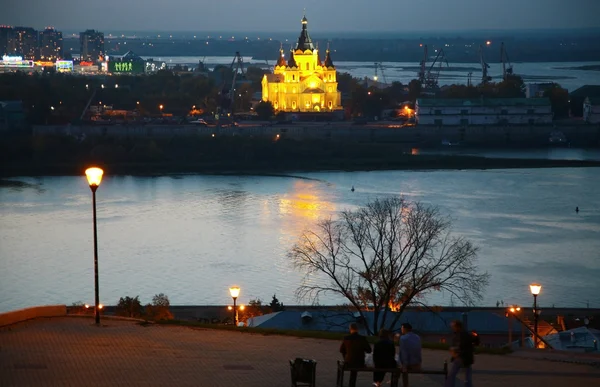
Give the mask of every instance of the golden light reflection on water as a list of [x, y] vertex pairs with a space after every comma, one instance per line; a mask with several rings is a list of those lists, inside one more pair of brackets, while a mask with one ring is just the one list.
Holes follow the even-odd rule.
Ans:
[[304, 224], [308, 220], [312, 222], [316, 221], [320, 218], [327, 216], [335, 211], [335, 204], [323, 199], [323, 193], [319, 186], [319, 183], [309, 181], [299, 180], [294, 183], [293, 187], [293, 191], [285, 195], [279, 199], [279, 212], [283, 215], [290, 215], [297, 220]]

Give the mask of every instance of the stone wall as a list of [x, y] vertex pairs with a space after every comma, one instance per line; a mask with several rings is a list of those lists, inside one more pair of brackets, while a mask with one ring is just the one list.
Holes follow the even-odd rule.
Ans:
[[9, 325], [28, 320], [41, 317], [57, 317], [66, 316], [67, 312], [66, 305], [48, 305], [46, 306], [39, 306], [21, 309], [4, 313], [0, 313], [0, 327]]

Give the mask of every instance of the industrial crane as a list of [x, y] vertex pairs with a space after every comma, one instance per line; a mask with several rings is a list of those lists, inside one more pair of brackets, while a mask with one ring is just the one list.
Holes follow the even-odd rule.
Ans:
[[384, 84], [387, 84], [387, 81], [382, 64], [383, 63], [377, 62], [376, 62], [374, 63], [375, 67], [375, 72], [374, 81], [378, 81], [378, 68], [381, 72], [381, 74], [383, 78]]
[[220, 113], [223, 114], [227, 111], [227, 112], [231, 112], [233, 110], [235, 95], [236, 86], [237, 82], [238, 74], [241, 74], [242, 77], [245, 76], [244, 69], [244, 63], [242, 58], [239, 52], [236, 52], [234, 57], [230, 66], [233, 76], [230, 84], [226, 81], [228, 81], [224, 76], [221, 88], [221, 100]]
[[424, 45], [424, 55], [423, 59], [420, 63], [420, 69], [418, 75], [418, 79], [422, 86], [423, 87], [425, 87], [426, 81], [426, 67], [428, 51], [427, 45]]
[[[500, 51], [503, 74], [503, 80], [505, 80], [506, 82], [507, 76], [513, 75], [513, 67], [508, 57], [508, 54], [505, 48], [504, 43], [503, 41], [501, 44], [501, 53]], [[508, 62], [508, 66], [507, 68], [507, 64]]]
[[[443, 49], [440, 49], [437, 55], [428, 70], [426, 75], [425, 84], [425, 88], [430, 89], [436, 89], [439, 87], [438, 82], [439, 74], [442, 68], [444, 63], [449, 67], [448, 62]], [[437, 65], [435, 64], [439, 65], [435, 68], [433, 68]]]
[[489, 64], [485, 61], [484, 56], [483, 47], [484, 46], [480, 45], [479, 50], [480, 61], [482, 69], [482, 84], [487, 84], [492, 78], [488, 74], [488, 68], [490, 68]]

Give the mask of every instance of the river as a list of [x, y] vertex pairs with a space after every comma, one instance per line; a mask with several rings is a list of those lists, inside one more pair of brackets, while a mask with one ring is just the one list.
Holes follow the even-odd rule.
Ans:
[[[523, 77], [525, 83], [555, 82], [571, 91], [588, 84], [600, 84], [600, 71], [588, 70], [578, 70], [573, 68], [590, 65], [600, 65], [598, 62], [534, 62], [513, 63], [514, 73]], [[478, 84], [481, 80], [481, 66], [477, 63], [450, 63], [450, 68], [443, 67], [440, 72], [439, 79], [439, 85], [462, 84], [467, 84], [469, 78], [468, 73], [472, 73], [472, 84]], [[396, 81], [406, 85], [413, 79], [417, 78], [419, 63], [409, 62], [381, 62], [384, 72], [378, 71], [378, 81], [389, 83]], [[233, 57], [217, 56], [200, 57], [184, 56], [176, 57], [154, 57], [155, 60], [165, 61], [170, 67], [179, 64], [197, 67], [199, 62], [203, 60], [207, 67], [211, 70], [216, 65], [231, 65]], [[339, 72], [346, 72], [355, 77], [362, 79], [366, 77], [373, 79], [376, 74], [374, 62], [335, 61], [335, 54], [332, 54], [334, 63]], [[494, 82], [502, 80], [502, 63], [489, 63], [490, 67], [488, 72]], [[276, 58], [267, 64], [264, 60], [255, 60], [250, 57], [243, 57], [244, 63], [265, 68], [275, 65]]]
[[[357, 207], [375, 198], [402, 194], [407, 198], [437, 205], [454, 219], [456, 233], [466, 236], [480, 246], [479, 265], [493, 276], [481, 305], [494, 305], [499, 300], [527, 305], [532, 301], [527, 285], [535, 280], [543, 285], [539, 300], [542, 306], [600, 307], [600, 168], [525, 170], [326, 172], [277, 177], [259, 176], [201, 176], [197, 175], [152, 177], [106, 176], [98, 192], [98, 224], [101, 303], [115, 304], [122, 295], [140, 295], [143, 302], [149, 302], [154, 294], [164, 291], [174, 304], [225, 304], [229, 302], [228, 287], [235, 283], [242, 288], [241, 303], [257, 297], [267, 300], [275, 293], [284, 304], [295, 304], [294, 291], [302, 275], [294, 270], [286, 257], [286, 252], [304, 228], [343, 209]], [[0, 312], [38, 304], [93, 302], [93, 274], [91, 196], [84, 177], [26, 177], [15, 179], [31, 184], [25, 187], [0, 187]], [[443, 294], [434, 293], [427, 298], [430, 303], [448, 305], [453, 302]], [[321, 298], [323, 304], [340, 303], [339, 298]]]

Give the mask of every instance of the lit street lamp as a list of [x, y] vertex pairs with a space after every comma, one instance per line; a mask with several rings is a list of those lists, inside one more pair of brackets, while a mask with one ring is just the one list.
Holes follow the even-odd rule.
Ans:
[[[513, 317], [515, 317], [515, 314], [520, 312], [521, 308], [517, 305], [513, 305], [508, 308], [506, 315], [508, 319], [508, 341], [509, 347], [512, 347], [512, 337]], [[525, 331], [521, 328], [522, 334]]]
[[233, 305], [234, 323], [236, 327], [238, 323], [238, 316], [236, 302], [240, 292], [240, 288], [236, 286], [229, 288], [230, 294], [233, 299]]
[[92, 193], [93, 203], [93, 225], [94, 247], [94, 267], [95, 289], [95, 322], [98, 326], [100, 323], [100, 310], [101, 308], [99, 300], [99, 291], [98, 268], [98, 257], [97, 234], [96, 202], [96, 191], [101, 182], [103, 174], [103, 170], [96, 167], [86, 169], [85, 173]]
[[537, 297], [539, 294], [541, 290], [542, 286], [534, 283], [530, 285], [530, 290], [534, 298], [534, 304], [533, 308], [534, 316], [534, 348], [538, 349], [538, 320], [539, 312], [537, 306]]

